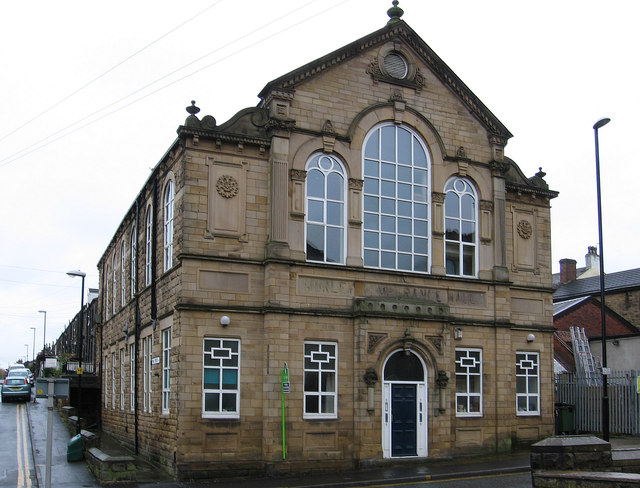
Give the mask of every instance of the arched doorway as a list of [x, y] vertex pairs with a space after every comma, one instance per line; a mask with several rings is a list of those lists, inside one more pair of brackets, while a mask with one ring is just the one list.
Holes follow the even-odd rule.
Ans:
[[419, 356], [412, 351], [398, 350], [388, 356], [383, 369], [383, 382], [382, 431], [383, 453], [384, 458], [405, 457], [423, 457], [427, 455], [427, 373], [425, 364]]

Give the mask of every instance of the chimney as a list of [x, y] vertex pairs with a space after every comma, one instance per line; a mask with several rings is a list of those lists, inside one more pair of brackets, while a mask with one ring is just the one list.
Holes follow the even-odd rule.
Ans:
[[600, 258], [597, 252], [597, 248], [594, 246], [588, 246], [588, 252], [585, 256], [586, 265], [587, 269], [595, 269], [599, 270], [600, 262]]
[[566, 258], [560, 260], [560, 284], [562, 285], [576, 280], [576, 260]]

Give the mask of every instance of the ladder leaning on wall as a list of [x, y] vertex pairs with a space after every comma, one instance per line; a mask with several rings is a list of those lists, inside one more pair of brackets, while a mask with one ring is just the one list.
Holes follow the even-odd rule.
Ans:
[[576, 327], [570, 327], [577, 375], [586, 379], [588, 384], [595, 385], [602, 381], [599, 372], [599, 368], [591, 352], [589, 342], [586, 336], [584, 328]]

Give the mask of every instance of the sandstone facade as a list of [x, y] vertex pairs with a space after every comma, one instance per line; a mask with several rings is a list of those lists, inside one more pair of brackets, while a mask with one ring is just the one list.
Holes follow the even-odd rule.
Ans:
[[[211, 115], [200, 118], [194, 103], [176, 141], [154, 169], [100, 260], [102, 329], [103, 429], [183, 478], [363, 466], [404, 458], [436, 458], [483, 450], [504, 451], [549, 435], [553, 430], [553, 335], [550, 241], [550, 199], [558, 195], [547, 188], [542, 172], [528, 179], [503, 151], [511, 134], [396, 13], [386, 27], [266, 85], [258, 107], [245, 109], [220, 126]], [[456, 233], [450, 212], [452, 185], [467, 186], [471, 213], [458, 219], [464, 229]], [[382, 153], [391, 143], [393, 156], [364, 156], [376, 134], [396, 137], [379, 143]], [[313, 241], [313, 226], [338, 238]], [[326, 212], [315, 222], [311, 200]], [[282, 393], [284, 365], [288, 367], [288, 393]], [[320, 180], [329, 193], [314, 197]], [[406, 236], [399, 230], [404, 222], [413, 228]], [[393, 165], [395, 177], [381, 175]], [[395, 231], [384, 231], [388, 222], [396, 223]], [[283, 451], [282, 400], [286, 445]], [[327, 178], [311, 181], [312, 171]], [[406, 220], [402, 208], [412, 208]], [[419, 162], [421, 147], [427, 159]]]

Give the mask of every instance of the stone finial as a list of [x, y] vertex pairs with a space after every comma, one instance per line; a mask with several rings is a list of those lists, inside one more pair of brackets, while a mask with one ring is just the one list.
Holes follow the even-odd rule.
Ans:
[[194, 115], [200, 112], [200, 108], [195, 105], [196, 103], [193, 99], [191, 102], [191, 106], [186, 107], [186, 111], [191, 115]]
[[533, 177], [529, 178], [529, 182], [534, 186], [539, 188], [548, 189], [548, 185], [544, 179], [544, 176], [546, 176], [546, 173], [542, 171], [542, 169], [540, 166], [539, 171]]
[[391, 18], [386, 25], [391, 25], [395, 23], [400, 21], [402, 16], [404, 12], [402, 8], [398, 7], [399, 0], [393, 0], [393, 6], [387, 11], [387, 15]]
[[185, 126], [190, 127], [200, 127], [201, 123], [195, 114], [196, 114], [201, 110], [195, 105], [196, 101], [191, 101], [191, 106], [186, 107], [186, 111], [190, 114], [187, 118], [185, 122]]

